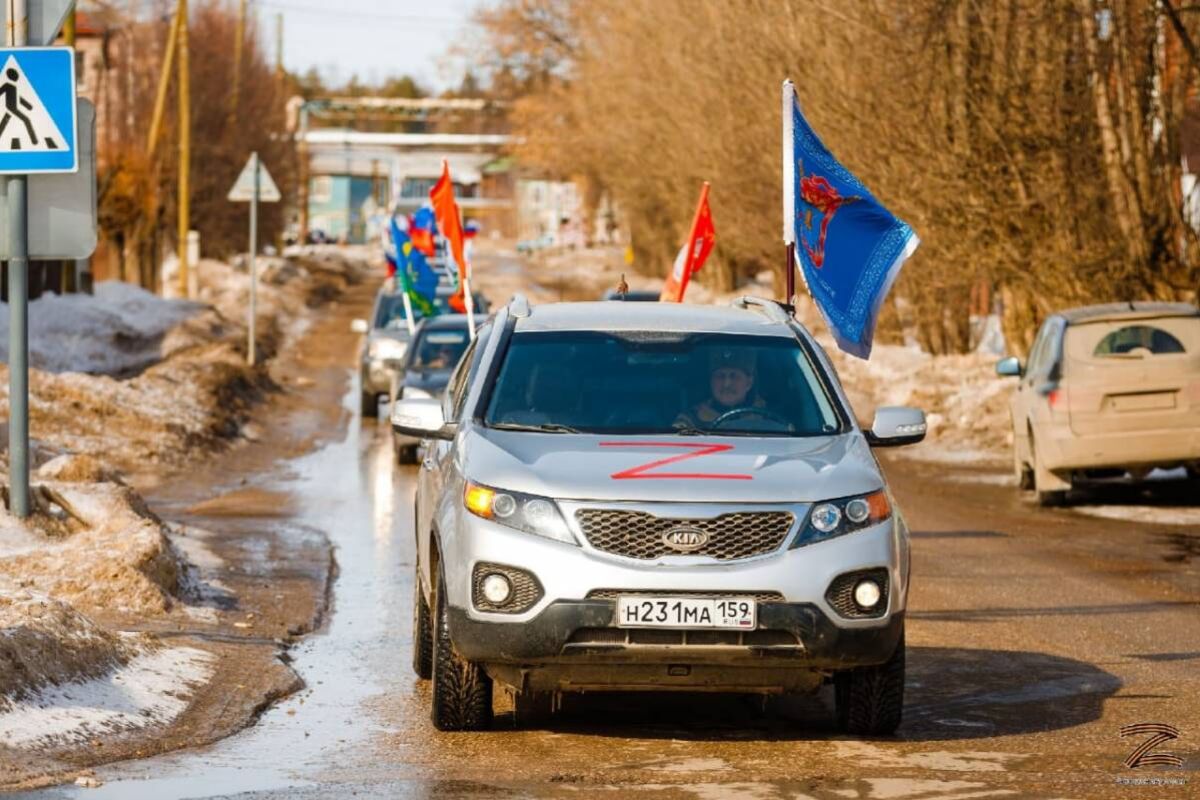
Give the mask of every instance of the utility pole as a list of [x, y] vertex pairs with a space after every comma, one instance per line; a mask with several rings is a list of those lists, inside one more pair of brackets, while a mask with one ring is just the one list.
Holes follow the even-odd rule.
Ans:
[[283, 15], [281, 12], [276, 14], [276, 40], [275, 63], [275, 74], [277, 83], [282, 85], [284, 73], [283, 58], [284, 28], [284, 22]]
[[151, 121], [146, 149], [151, 160], [153, 159], [165, 110], [165, 105], [171, 73], [174, 67], [174, 56], [177, 44], [180, 37], [180, 23], [183, 4], [179, 4], [174, 15], [166, 43], [163, 62], [161, 67], [155, 103]]
[[[9, 395], [10, 409], [9, 432], [9, 502], [11, 514], [22, 520], [30, 515], [29, 472], [28, 365], [28, 178], [24, 175], [11, 175], [7, 180], [8, 227], [10, 250], [7, 273], [10, 320], [9, 329]], [[11, 47], [23, 47], [27, 45], [28, 23], [26, 0], [4, 0], [8, 5], [8, 26], [6, 32], [6, 44]]]
[[307, 138], [309, 119], [309, 109], [306, 101], [300, 108], [299, 116], [298, 169], [299, 245], [307, 244], [309, 230], [309, 154]]
[[229, 111], [229, 125], [234, 124], [239, 105], [243, 63], [243, 52], [247, 12], [247, 0], [239, 0], [239, 10], [235, 30], [233, 80]]
[[179, 65], [178, 84], [179, 138], [178, 219], [177, 242], [179, 267], [180, 295], [185, 298], [189, 296], [188, 234], [190, 227], [190, 93], [188, 43], [189, 26], [187, 0], [178, 0], [179, 27], [178, 32]]

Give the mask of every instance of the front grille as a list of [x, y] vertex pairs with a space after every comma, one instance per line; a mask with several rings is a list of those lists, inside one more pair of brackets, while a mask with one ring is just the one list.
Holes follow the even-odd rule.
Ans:
[[785, 598], [781, 593], [768, 591], [729, 591], [725, 592], [705, 591], [618, 589], [599, 589], [588, 592], [586, 599], [605, 599], [614, 600], [623, 595], [628, 596], [661, 596], [712, 599], [716, 599], [732, 597], [753, 599], [759, 602], [783, 602]]
[[575, 514], [583, 533], [593, 548], [630, 558], [648, 560], [664, 556], [686, 554], [679, 549], [668, 546], [662, 537], [674, 528], [685, 527], [703, 532], [707, 538], [703, 545], [687, 551], [686, 555], [698, 555], [720, 560], [742, 559], [771, 552], [779, 548], [793, 525], [794, 517], [790, 512], [783, 511], [730, 513], [711, 518], [691, 519], [660, 517], [644, 512], [607, 509], [580, 509]]
[[797, 646], [799, 641], [792, 633], [780, 630], [756, 630], [752, 631], [718, 630], [623, 629], [619, 628], [582, 628], [575, 631], [568, 641], [568, 645], [583, 646], [591, 645], [608, 646], [651, 646], [742, 647]]
[[[521, 569], [498, 564], [482, 562], [475, 565], [472, 583], [472, 600], [475, 607], [482, 611], [513, 613], [522, 613], [536, 604], [543, 594], [543, 589], [535, 576]], [[483, 595], [482, 582], [486, 576], [494, 573], [501, 574], [509, 580], [513, 588], [512, 594], [505, 603], [498, 605], [491, 602]]]
[[[839, 576], [832, 581], [826, 593], [826, 600], [835, 611], [844, 618], [851, 619], [877, 618], [885, 615], [888, 605], [888, 593], [889, 589], [888, 570], [881, 568], [850, 572]], [[877, 606], [870, 610], [863, 610], [854, 599], [854, 588], [862, 579], [870, 579], [876, 582], [880, 588], [881, 598]]]

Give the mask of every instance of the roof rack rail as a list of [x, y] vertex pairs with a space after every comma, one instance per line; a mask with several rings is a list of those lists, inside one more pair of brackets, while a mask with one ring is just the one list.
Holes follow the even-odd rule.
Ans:
[[790, 322], [793, 318], [792, 314], [795, 309], [791, 306], [774, 300], [748, 295], [743, 295], [732, 300], [730, 305], [734, 307], [759, 311], [773, 321], [778, 322]]
[[525, 295], [520, 293], [514, 294], [509, 303], [509, 310], [511, 315], [515, 317], [522, 318], [529, 317], [531, 310], [529, 302]]

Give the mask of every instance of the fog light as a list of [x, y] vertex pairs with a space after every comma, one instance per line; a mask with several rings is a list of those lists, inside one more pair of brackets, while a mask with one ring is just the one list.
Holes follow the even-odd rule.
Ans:
[[854, 590], [854, 598], [857, 605], [861, 608], [867, 610], [873, 609], [879, 602], [881, 598], [881, 591], [879, 586], [874, 580], [863, 580], [857, 584]]
[[507, 602], [512, 595], [512, 586], [509, 580], [501, 574], [491, 573], [484, 577], [481, 586], [483, 594], [489, 603], [499, 606]]

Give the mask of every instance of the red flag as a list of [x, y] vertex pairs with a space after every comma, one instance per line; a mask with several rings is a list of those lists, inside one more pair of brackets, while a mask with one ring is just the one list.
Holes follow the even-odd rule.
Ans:
[[430, 196], [439, 229], [449, 243], [453, 257], [460, 270], [460, 276], [464, 279], [469, 279], [469, 268], [464, 255], [464, 234], [458, 207], [455, 198], [447, 160], [443, 160], [443, 173], [435, 185], [430, 191]]
[[699, 201], [688, 238], [679, 252], [673, 266], [671, 274], [667, 278], [660, 296], [660, 302], [682, 302], [691, 275], [698, 272], [713, 249], [715, 242], [715, 231], [708, 201], [709, 183], [705, 182], [702, 187]]

